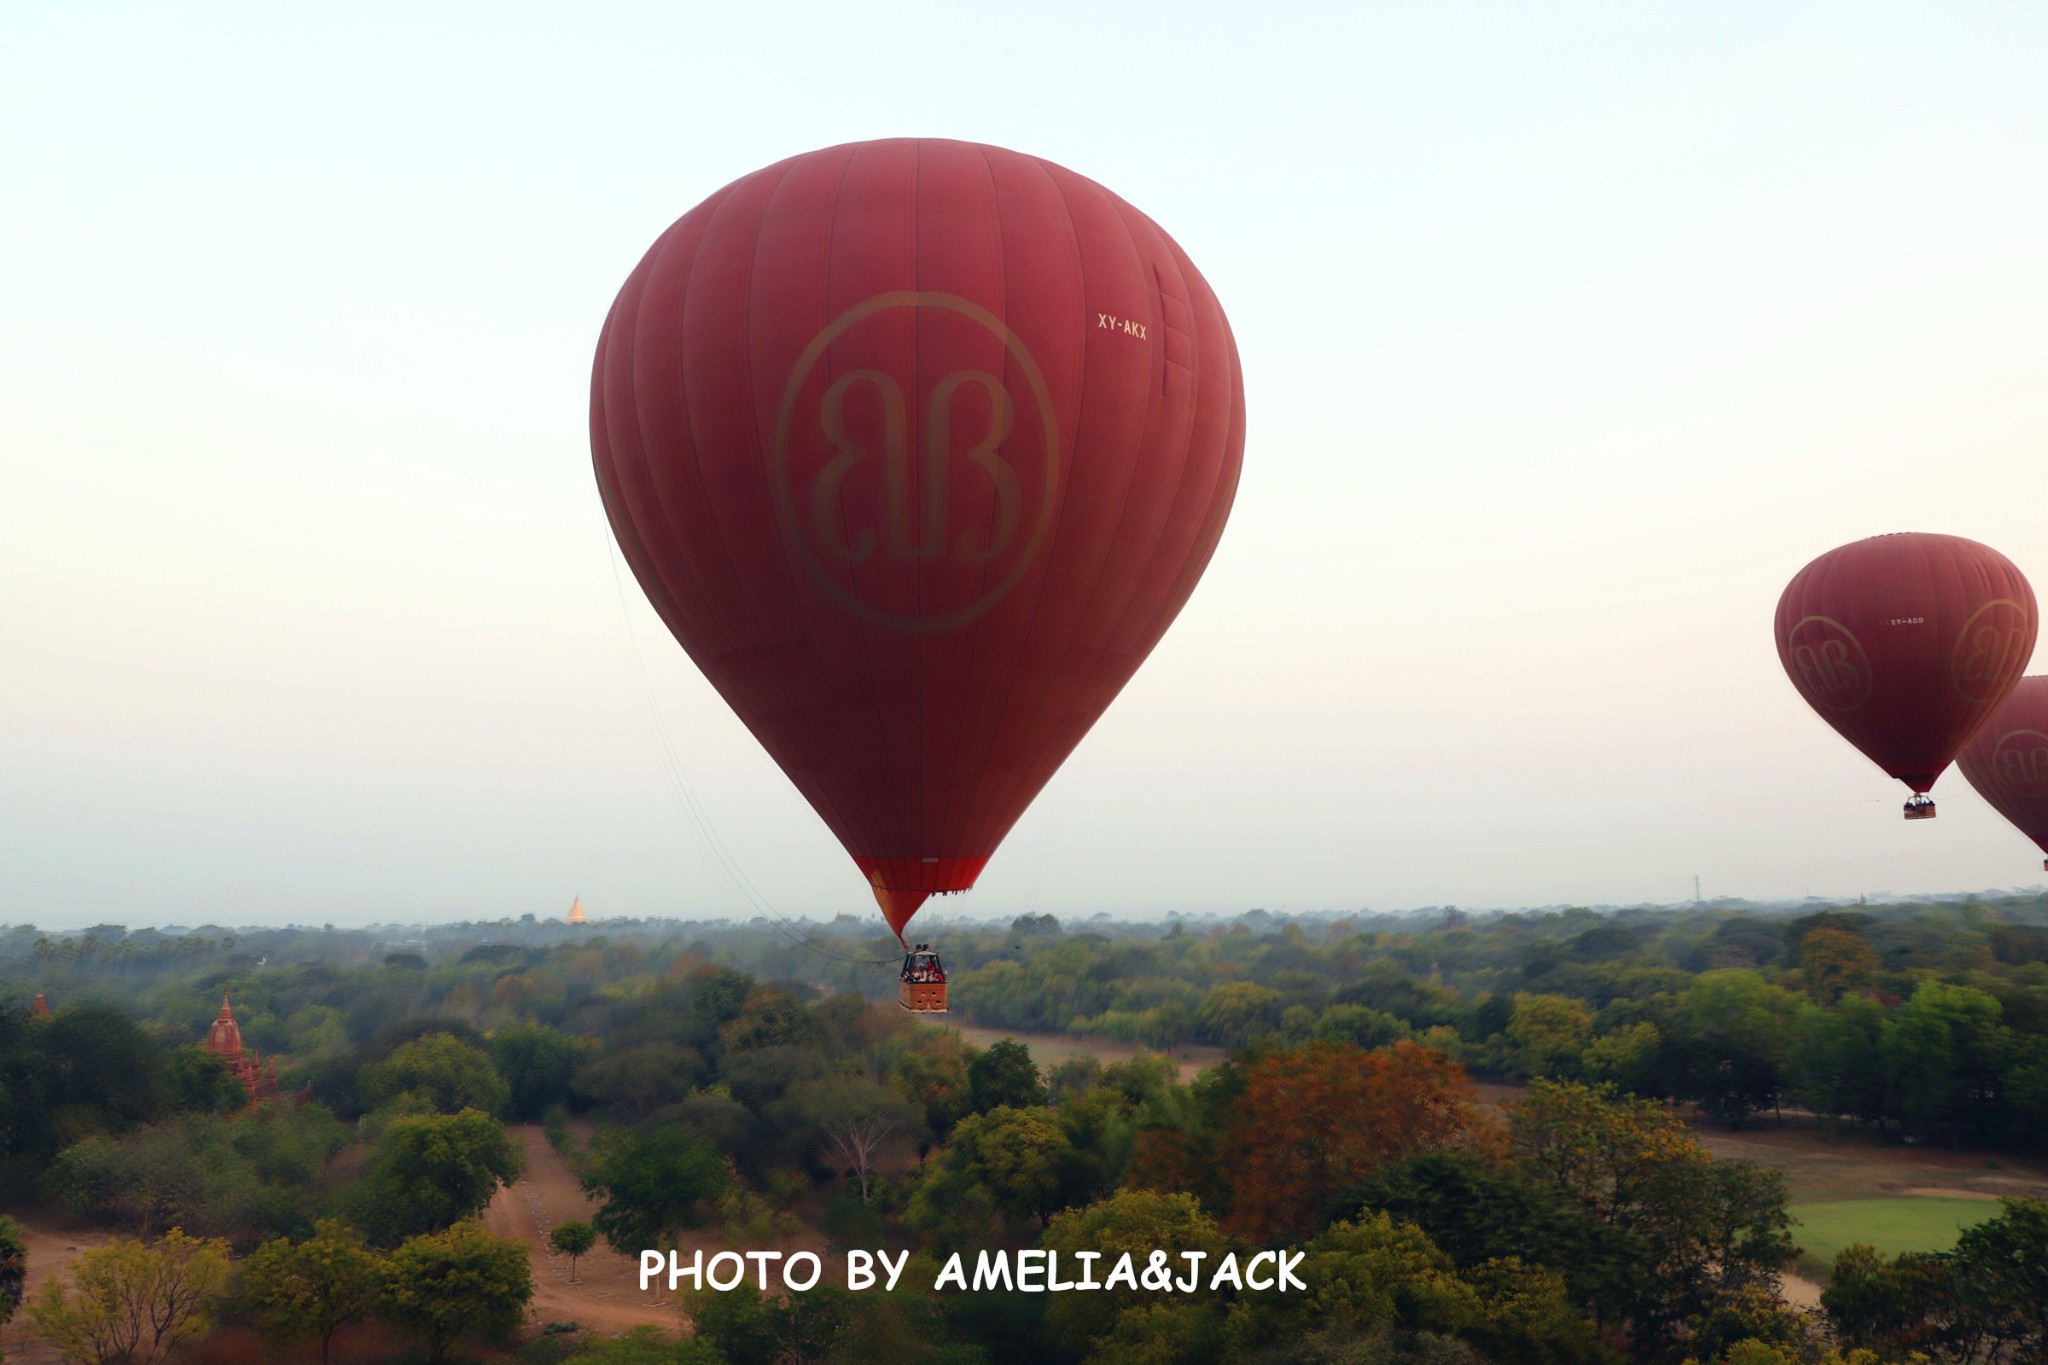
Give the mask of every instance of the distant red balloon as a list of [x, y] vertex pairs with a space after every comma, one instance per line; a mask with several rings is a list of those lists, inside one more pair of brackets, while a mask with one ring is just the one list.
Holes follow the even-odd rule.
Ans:
[[1958, 766], [1973, 788], [1995, 809], [2048, 855], [2048, 676], [2023, 677], [2003, 705], [1997, 708], [1958, 755]]
[[667, 229], [628, 278], [604, 326], [593, 374], [592, 441], [597, 480], [614, 533], [641, 584], [679, 642], [852, 854], [897, 932], [927, 895], [970, 888], [1002, 838], [1146, 657], [1185, 603], [1218, 543], [1237, 485], [1244, 432], [1242, 381], [1232, 335], [1209, 285], [1154, 222], [1091, 180], [1033, 157], [965, 142], [903, 139], [844, 145], [792, 158], [731, 183]]
[[2033, 654], [2037, 628], [2036, 602], [2029, 584], [2009, 560], [1987, 546], [1959, 537], [1914, 533], [1881, 536], [1845, 545], [1815, 560], [1794, 577], [1777, 604], [1776, 641], [1781, 660], [1795, 687], [1820, 715], [1858, 749], [1917, 793], [1925, 793], [1973, 733], [2008, 696]]

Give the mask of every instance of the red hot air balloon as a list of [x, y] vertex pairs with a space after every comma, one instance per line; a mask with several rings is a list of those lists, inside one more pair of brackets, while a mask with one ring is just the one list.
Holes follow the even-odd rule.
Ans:
[[635, 575], [678, 641], [848, 849], [897, 934], [927, 896], [969, 889], [1008, 830], [1136, 670], [1186, 602], [1219, 540], [1238, 480], [1244, 428], [1242, 380], [1232, 335], [1213, 293], [1183, 251], [1152, 221], [1102, 187], [1058, 165], [990, 146], [903, 138], [845, 145], [794, 157], [729, 184], [667, 229], [628, 278], [604, 326], [594, 367], [591, 423], [595, 471], [610, 524]]
[[1967, 743], [1958, 756], [1959, 768], [1975, 790], [1997, 811], [2048, 854], [2048, 676], [2023, 677], [2007, 699]]
[[1874, 537], [1835, 549], [1802, 568], [1785, 590], [1776, 609], [1776, 639], [1780, 659], [1797, 690], [1843, 737], [1915, 793], [1906, 806], [1907, 818], [1926, 818], [1934, 813], [1926, 793], [1961, 748], [2012, 690], [2033, 653], [2037, 627], [2036, 603], [2030, 586], [2008, 559], [1985, 545], [1954, 536], [1912, 533]]

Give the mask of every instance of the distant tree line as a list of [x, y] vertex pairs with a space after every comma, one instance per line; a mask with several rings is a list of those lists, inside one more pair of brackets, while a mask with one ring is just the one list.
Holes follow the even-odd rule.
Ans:
[[[524, 1249], [485, 1233], [476, 1217], [524, 1165], [517, 1122], [567, 1156], [598, 1208], [589, 1228], [558, 1228], [565, 1257], [676, 1244], [691, 1235], [759, 1248], [813, 1227], [834, 1247], [894, 1246], [915, 1256], [917, 1284], [960, 1249], [1175, 1249], [1222, 1256], [1285, 1243], [1305, 1249], [1316, 1294], [1284, 1299], [1223, 1285], [1192, 1292], [714, 1295], [691, 1304], [695, 1335], [644, 1333], [602, 1344], [562, 1331], [520, 1345], [520, 1360], [735, 1365], [789, 1361], [1034, 1362], [1734, 1362], [2017, 1361], [2042, 1353], [2048, 1208], [2017, 1200], [1944, 1257], [1843, 1253], [1819, 1318], [1786, 1306], [1776, 1276], [1797, 1251], [1777, 1173], [1707, 1153], [1670, 1101], [1736, 1124], [1788, 1104], [1913, 1140], [2025, 1147], [2036, 1142], [2047, 937], [2031, 904], [1784, 916], [1439, 915], [1425, 921], [1061, 926], [1051, 915], [947, 936], [956, 1002], [980, 1021], [1078, 1034], [1183, 1021], [1140, 1042], [1222, 1045], [1228, 1060], [1184, 1081], [1170, 1052], [1041, 1068], [1020, 1042], [976, 1048], [881, 1001], [891, 973], [799, 951], [777, 925], [576, 934], [515, 921], [422, 931], [414, 944], [362, 932], [243, 931], [190, 960], [122, 952], [110, 925], [92, 953], [34, 950], [48, 935], [1, 934], [0, 993], [0, 1197], [108, 1225], [120, 1239], [22, 1311], [73, 1360], [134, 1359], [254, 1331], [290, 1360], [375, 1329], [399, 1334], [432, 1360], [516, 1331], [531, 1290]], [[247, 1040], [282, 1060], [287, 1099], [254, 1105], [197, 1042], [229, 987]], [[139, 1283], [177, 1288], [150, 1342], [111, 1340]], [[1496, 1110], [1480, 1103], [1467, 1070], [1527, 1080], [1527, 1096]], [[9, 1230], [0, 1222], [0, 1316], [8, 1307]], [[54, 1015], [31, 1016], [31, 991], [51, 995]]]

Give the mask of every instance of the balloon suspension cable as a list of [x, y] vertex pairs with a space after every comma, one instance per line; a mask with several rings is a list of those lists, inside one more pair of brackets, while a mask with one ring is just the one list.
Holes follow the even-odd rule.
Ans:
[[607, 558], [618, 600], [622, 630], [657, 750], [673, 791], [698, 838], [721, 877], [741, 901], [774, 924], [794, 944], [820, 956], [859, 965], [887, 966], [896, 963], [894, 958], [870, 959], [839, 951], [818, 942], [809, 933], [775, 909], [746, 876], [744, 870], [720, 838], [700, 802], [676, 751], [673, 739], [656, 702], [649, 673], [635, 632], [618, 562], [616, 547], [608, 530], [605, 536]]

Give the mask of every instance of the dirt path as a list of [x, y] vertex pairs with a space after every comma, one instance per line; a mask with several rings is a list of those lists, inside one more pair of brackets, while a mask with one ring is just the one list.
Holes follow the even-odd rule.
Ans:
[[524, 1152], [525, 1173], [515, 1185], [500, 1190], [485, 1214], [485, 1224], [494, 1233], [526, 1242], [536, 1291], [528, 1315], [537, 1328], [552, 1322], [576, 1322], [585, 1333], [613, 1335], [637, 1326], [652, 1325], [673, 1333], [684, 1325], [664, 1288], [640, 1291], [637, 1261], [611, 1250], [602, 1240], [576, 1264], [576, 1282], [571, 1282], [569, 1259], [554, 1254], [547, 1245], [548, 1234], [561, 1222], [577, 1219], [588, 1221], [598, 1207], [584, 1193], [565, 1160], [548, 1143], [543, 1129], [536, 1125], [509, 1125], [507, 1130]]
[[55, 1275], [69, 1285], [71, 1268], [82, 1253], [112, 1240], [111, 1235], [101, 1230], [76, 1228], [42, 1221], [15, 1210], [3, 1210], [15, 1218], [23, 1230], [28, 1258], [24, 1305], [12, 1322], [0, 1328], [0, 1349], [9, 1365], [59, 1365], [60, 1355], [31, 1330], [26, 1304], [40, 1294], [43, 1284]]

